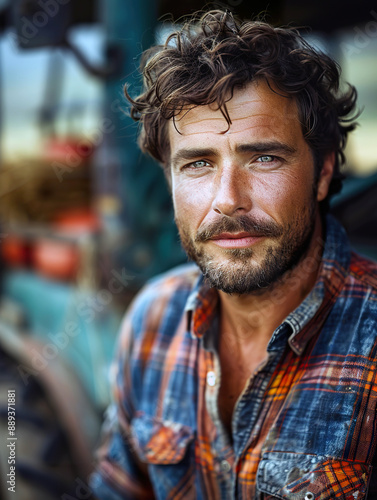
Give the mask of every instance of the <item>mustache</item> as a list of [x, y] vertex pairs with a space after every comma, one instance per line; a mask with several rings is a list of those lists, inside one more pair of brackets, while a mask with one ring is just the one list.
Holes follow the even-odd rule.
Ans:
[[255, 236], [280, 237], [283, 233], [283, 227], [272, 221], [263, 221], [243, 215], [236, 218], [231, 218], [224, 216], [217, 221], [209, 224], [199, 230], [195, 238], [195, 242], [200, 243], [204, 242], [223, 233], [232, 233], [247, 232]]

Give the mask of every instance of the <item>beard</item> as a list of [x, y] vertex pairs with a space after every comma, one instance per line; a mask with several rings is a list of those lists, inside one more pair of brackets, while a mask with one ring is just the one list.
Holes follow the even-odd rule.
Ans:
[[[313, 197], [308, 208], [302, 211], [298, 211], [296, 218], [286, 225], [280, 225], [273, 221], [263, 221], [244, 215], [237, 217], [222, 216], [219, 220], [207, 225], [199, 230], [194, 238], [190, 237], [188, 230], [182, 221], [176, 220], [182, 244], [189, 258], [196, 262], [210, 286], [229, 294], [243, 294], [262, 293], [279, 282], [286, 272], [294, 268], [305, 256], [309, 248], [314, 232], [316, 212], [315, 198]], [[252, 247], [244, 248], [219, 248], [225, 258], [221, 258], [217, 255], [205, 250], [205, 242], [224, 232], [232, 233], [245, 232], [275, 240], [276, 244], [266, 245], [260, 258], [261, 249], [257, 250]], [[259, 264], [257, 260], [259, 253]]]

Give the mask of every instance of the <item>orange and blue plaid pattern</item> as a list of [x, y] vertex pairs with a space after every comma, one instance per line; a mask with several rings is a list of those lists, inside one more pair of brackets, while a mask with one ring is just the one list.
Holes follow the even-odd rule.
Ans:
[[351, 252], [343, 229], [332, 219], [328, 217], [326, 239], [319, 277], [312, 291], [275, 331], [268, 347], [268, 360], [252, 377], [236, 405], [232, 422], [232, 441], [224, 431], [217, 406], [220, 371], [215, 347], [218, 321], [217, 292], [206, 285], [194, 265], [183, 266], [153, 281], [139, 294], [123, 323], [119, 344], [113, 406], [109, 410], [102, 445], [98, 452], [98, 466], [90, 481], [96, 497], [103, 500], [138, 499], [266, 500], [275, 498], [294, 500], [373, 500], [377, 495], [370, 485], [376, 452], [377, 426], [377, 265]]

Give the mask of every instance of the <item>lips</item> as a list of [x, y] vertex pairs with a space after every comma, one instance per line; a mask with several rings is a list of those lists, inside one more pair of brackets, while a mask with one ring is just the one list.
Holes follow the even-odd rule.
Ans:
[[243, 248], [251, 246], [262, 239], [264, 237], [261, 235], [252, 234], [245, 232], [241, 232], [239, 233], [222, 233], [214, 236], [210, 239], [217, 245], [224, 248]]
[[211, 242], [219, 246], [232, 248], [245, 247], [252, 245], [265, 238], [278, 238], [282, 236], [284, 229], [272, 220], [258, 220], [242, 214], [241, 216], [234, 218], [224, 216], [209, 223], [202, 225], [199, 229], [195, 237], [195, 243], [202, 243]]

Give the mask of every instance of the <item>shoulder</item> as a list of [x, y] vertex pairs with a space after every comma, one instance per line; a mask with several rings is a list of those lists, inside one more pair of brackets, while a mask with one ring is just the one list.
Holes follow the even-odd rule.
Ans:
[[[332, 281], [327, 289], [329, 299], [323, 309], [326, 318], [323, 327], [319, 347], [326, 356], [330, 353], [339, 356], [345, 356], [345, 362], [353, 362], [357, 359], [364, 363], [369, 360], [375, 364], [377, 349], [377, 268], [376, 263], [351, 251], [347, 267], [338, 267], [338, 262], [334, 262], [335, 271], [331, 276]], [[326, 306], [329, 312], [326, 317]]]
[[139, 292], [135, 298], [132, 305], [133, 310], [143, 309], [144, 310], [152, 305], [152, 303], [155, 308], [158, 304], [162, 307], [172, 301], [179, 303], [184, 307], [187, 299], [198, 281], [201, 274], [198, 268], [195, 264], [183, 264], [151, 279]]
[[173, 293], [182, 289], [191, 291], [201, 274], [199, 269], [195, 263], [188, 263], [176, 267], [149, 280], [142, 291], [164, 290], [168, 293]]
[[349, 269], [350, 277], [354, 280], [358, 282], [371, 290], [372, 292], [377, 293], [377, 263], [365, 257], [352, 251]]
[[[185, 334], [187, 330], [187, 318], [185, 312], [186, 303], [191, 293], [195, 288], [201, 274], [198, 268], [192, 265], [184, 265], [156, 277], [146, 284], [136, 297], [126, 313], [120, 331], [117, 347], [115, 370], [113, 374], [116, 390], [115, 394], [117, 399], [123, 397], [123, 406], [131, 416], [134, 408], [141, 408], [144, 404], [151, 412], [154, 405], [155, 397], [159, 396], [159, 385], [162, 380], [166, 367], [174, 367], [177, 362], [176, 357], [179, 351], [177, 347], [185, 339], [190, 339], [190, 336]], [[132, 406], [127, 406], [129, 397], [133, 401]], [[147, 397], [143, 400], [145, 393]]]
[[141, 334], [146, 331], [150, 333], [165, 330], [171, 333], [183, 315], [188, 298], [195, 287], [201, 275], [200, 271], [196, 265], [192, 264], [186, 264], [175, 268], [152, 279], [139, 291], [129, 308], [126, 314], [121, 331], [131, 330], [136, 337], [144, 336]]
[[[374, 344], [376, 339], [377, 313], [377, 264], [371, 260], [356, 253], [352, 252], [350, 261], [345, 280], [344, 285], [334, 306], [334, 311], [339, 331], [343, 339], [349, 342], [356, 342], [354, 352], [363, 352], [366, 356]], [[346, 337], [346, 332], [350, 333]]]

